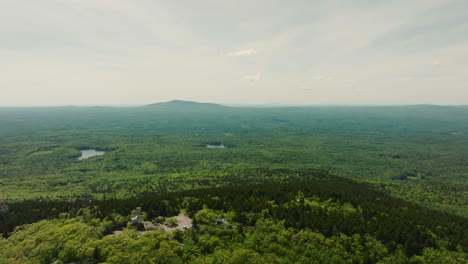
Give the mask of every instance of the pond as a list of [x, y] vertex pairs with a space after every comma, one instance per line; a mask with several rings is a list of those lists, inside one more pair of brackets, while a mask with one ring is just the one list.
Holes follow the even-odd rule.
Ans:
[[96, 156], [104, 155], [105, 151], [97, 151], [93, 149], [89, 149], [87, 150], [81, 150], [79, 151], [83, 154], [79, 157], [78, 156], [78, 160], [82, 160], [90, 158]]
[[227, 147], [223, 144], [207, 144], [206, 147], [209, 148], [225, 148]]

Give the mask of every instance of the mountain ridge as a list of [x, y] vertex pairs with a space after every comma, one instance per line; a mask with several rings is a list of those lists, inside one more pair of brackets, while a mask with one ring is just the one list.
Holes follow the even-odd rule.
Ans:
[[176, 99], [170, 101], [164, 102], [160, 102], [147, 105], [144, 107], [154, 107], [167, 106], [186, 107], [196, 107], [200, 106], [207, 107], [226, 107], [224, 106], [219, 104], [213, 103], [205, 103], [193, 101], [180, 100]]

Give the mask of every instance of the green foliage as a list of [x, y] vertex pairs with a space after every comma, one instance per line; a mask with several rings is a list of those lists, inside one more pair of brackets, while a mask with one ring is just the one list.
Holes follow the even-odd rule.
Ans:
[[156, 164], [148, 162], [144, 162], [140, 167], [141, 172], [144, 174], [153, 174], [157, 172], [159, 167]]
[[205, 224], [212, 225], [216, 223], [217, 215], [213, 210], [206, 208], [204, 208], [196, 213], [195, 216], [195, 217], [200, 224]]
[[[128, 228], [122, 234], [103, 236], [94, 235], [84, 238], [90, 228], [77, 219], [66, 222], [53, 220], [42, 221], [17, 230], [9, 239], [0, 241], [0, 261], [8, 263], [51, 263], [55, 261], [68, 262], [142, 263], [317, 263], [465, 263], [467, 253], [428, 248], [420, 255], [407, 258], [399, 247], [391, 252], [379, 241], [367, 234], [357, 234], [350, 236], [343, 234], [328, 237], [308, 229], [300, 230], [284, 227], [283, 222], [269, 219], [259, 219], [254, 227], [245, 228], [245, 237], [236, 236], [237, 231], [233, 229], [223, 229], [209, 227], [200, 232], [198, 242], [194, 244], [187, 232], [176, 231], [171, 235], [163, 231], [148, 231], [143, 234]], [[48, 236], [54, 234], [53, 238]]]
[[169, 218], [166, 220], [166, 224], [171, 227], [174, 227], [178, 225], [178, 220], [175, 218]]
[[[89, 259], [120, 263], [138, 260], [149, 263], [162, 259], [172, 262], [213, 262], [226, 261], [225, 254], [239, 261], [250, 258], [249, 262], [268, 263], [375, 263], [379, 261], [385, 263], [400, 262], [429, 263], [435, 260], [442, 259], [456, 263], [467, 257], [468, 245], [468, 220], [464, 218], [438, 212], [400, 200], [374, 190], [365, 184], [316, 172], [304, 171], [288, 171], [289, 175], [297, 172], [298, 178], [293, 183], [230, 186], [161, 194], [151, 194], [125, 199], [97, 200], [87, 207], [77, 210], [78, 217], [67, 219], [44, 220], [37, 223], [18, 227], [7, 240], [0, 241], [5, 248], [0, 251], [8, 260], [67, 261], [81, 261]], [[194, 217], [192, 230], [167, 232], [161, 231], [146, 231], [141, 233], [132, 228], [124, 230], [122, 234], [111, 234], [108, 226], [115, 225], [123, 212], [130, 213], [139, 204], [148, 215], [168, 216], [177, 214], [181, 210]], [[53, 201], [41, 201], [42, 213], [55, 213], [81, 203], [78, 201], [60, 204]], [[25, 201], [20, 204], [11, 204], [12, 212], [3, 215], [6, 219], [23, 211], [16, 211], [17, 205], [24, 210], [36, 204]], [[227, 222], [217, 226], [215, 219], [222, 215], [227, 217]], [[269, 170], [270, 175], [287, 172]]]
[[[420, 106], [398, 107], [313, 107], [291, 108], [238, 108], [207, 105], [170, 105], [129, 108], [0, 108], [0, 226], [5, 239], [0, 239], [0, 263], [104, 262], [111, 263], [361, 263], [465, 263], [467, 249], [468, 183], [467, 179], [468, 108]], [[127, 228], [121, 235], [111, 235], [112, 231], [125, 227], [131, 216], [130, 211], [137, 206], [143, 207], [143, 218], [150, 221], [159, 216], [170, 217], [182, 211], [195, 220], [193, 229], [169, 234], [162, 231], [139, 232]], [[106, 151], [105, 155], [82, 160], [77, 159], [85, 148]], [[227, 148], [209, 149], [207, 143], [222, 144]], [[338, 175], [362, 180], [365, 184], [330, 175]], [[225, 217], [228, 224], [216, 225], [216, 218]], [[388, 194], [419, 204], [415, 204], [396, 199]]]
[[[159, 105], [152, 107], [118, 108], [0, 108], [0, 192], [3, 199], [16, 200], [26, 198], [57, 197], [88, 194], [100, 199], [106, 196], [128, 197], [141, 192], [166, 191], [224, 185], [226, 177], [237, 177], [239, 169], [262, 166], [281, 168], [323, 168], [337, 175], [367, 180], [397, 196], [437, 209], [468, 216], [467, 152], [465, 147], [468, 141], [468, 108], [419, 106], [399, 107], [315, 107], [293, 108], [247, 108], [191, 106]], [[105, 155], [81, 161], [76, 159], [84, 148], [108, 151]], [[222, 143], [229, 148], [219, 149], [205, 148], [207, 142]]]
[[102, 235], [97, 228], [81, 223], [79, 218], [64, 221], [62, 220], [42, 221], [35, 224], [26, 225], [16, 230], [15, 235], [9, 238], [3, 249], [3, 254], [6, 260], [11, 259], [17, 261], [45, 263], [51, 263], [56, 259], [60, 259], [66, 262], [70, 262], [92, 258], [93, 248], [83, 245], [91, 241], [102, 238]]

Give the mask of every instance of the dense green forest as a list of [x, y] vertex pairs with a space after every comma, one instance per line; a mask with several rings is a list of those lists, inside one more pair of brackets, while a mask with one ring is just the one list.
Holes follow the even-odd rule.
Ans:
[[[4, 239], [0, 240], [0, 262], [11, 263], [92, 262], [125, 263], [142, 261], [166, 263], [189, 262], [209, 263], [242, 262], [275, 263], [377, 263], [464, 263], [468, 249], [468, 162], [468, 107], [427, 106], [349, 107], [293, 107], [273, 108], [229, 107], [213, 104], [174, 101], [142, 107], [90, 107], [0, 108], [0, 219]], [[170, 217], [182, 212], [195, 220], [194, 226], [184, 231], [169, 232], [154, 230], [140, 233], [128, 224], [133, 209], [142, 206], [146, 220], [152, 221], [158, 217]], [[84, 150], [106, 151], [104, 155], [78, 160]], [[215, 225], [216, 218], [226, 219], [229, 224]], [[123, 235], [112, 235], [113, 231], [124, 227]]]
[[[5, 261], [23, 263], [28, 260], [48, 263], [58, 260], [66, 262], [78, 261], [120, 263], [140, 262], [171, 263], [188, 262], [211, 263], [290, 263], [294, 262], [305, 263], [432, 263], [435, 259], [449, 263], [461, 263], [466, 260], [468, 248], [468, 223], [465, 218], [435, 211], [394, 198], [372, 188], [368, 185], [351, 180], [331, 176], [323, 172], [311, 171], [265, 170], [256, 169], [252, 173], [262, 172], [268, 175], [293, 175], [290, 179], [280, 183], [241, 184], [215, 188], [205, 188], [161, 194], [148, 193], [130, 198], [119, 198], [96, 200], [77, 199], [66, 201], [28, 200], [11, 204], [10, 210], [1, 214], [4, 223], [34, 222], [42, 218], [54, 219], [21, 226], [14, 231], [7, 240], [0, 241], [3, 245], [0, 249]], [[121, 235], [110, 234], [113, 230], [127, 225], [131, 208], [142, 206], [147, 221], [163, 216], [173, 216], [182, 211], [193, 219], [194, 224], [190, 230], [166, 232], [157, 230], [138, 232], [128, 225]], [[215, 222], [218, 218], [227, 219], [221, 224]]]
[[[119, 108], [103, 107], [9, 108], [0, 108], [0, 193], [5, 200], [76, 194], [88, 194], [99, 197], [105, 194], [124, 196], [136, 191], [150, 191], [161, 186], [168, 190], [192, 188], [192, 179], [203, 185], [212, 185], [211, 179], [233, 173], [245, 167], [322, 168], [336, 175], [369, 181], [399, 197], [434, 208], [468, 216], [468, 185], [467, 181], [468, 139], [468, 107], [422, 106], [364, 107], [247, 108], [177, 102], [140, 107]], [[106, 155], [82, 161], [76, 159], [80, 154], [79, 149], [108, 150]], [[210, 142], [220, 142], [229, 146], [223, 149], [209, 149], [204, 146]], [[176, 181], [176, 186], [164, 186]]]

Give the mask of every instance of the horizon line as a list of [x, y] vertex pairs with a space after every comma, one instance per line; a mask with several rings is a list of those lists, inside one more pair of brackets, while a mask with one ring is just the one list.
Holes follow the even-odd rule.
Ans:
[[0, 105], [0, 108], [49, 108], [72, 107], [102, 107], [125, 108], [142, 107], [157, 104], [169, 103], [175, 101], [190, 102], [204, 104], [216, 104], [228, 107], [256, 107], [260, 108], [267, 107], [276, 107], [280, 108], [287, 107], [392, 107], [415, 106], [442, 106], [457, 107], [468, 106], [468, 104], [449, 104], [427, 103], [401, 104], [397, 103], [393, 104], [374, 104], [370, 103], [356, 104], [335, 103], [323, 104], [318, 104], [310, 103], [312, 104], [288, 103], [226, 103], [204, 102], [174, 99], [174, 100], [142, 104], [62, 104], [56, 104], [44, 105], [40, 104], [34, 105], [35, 104], [27, 105]]

